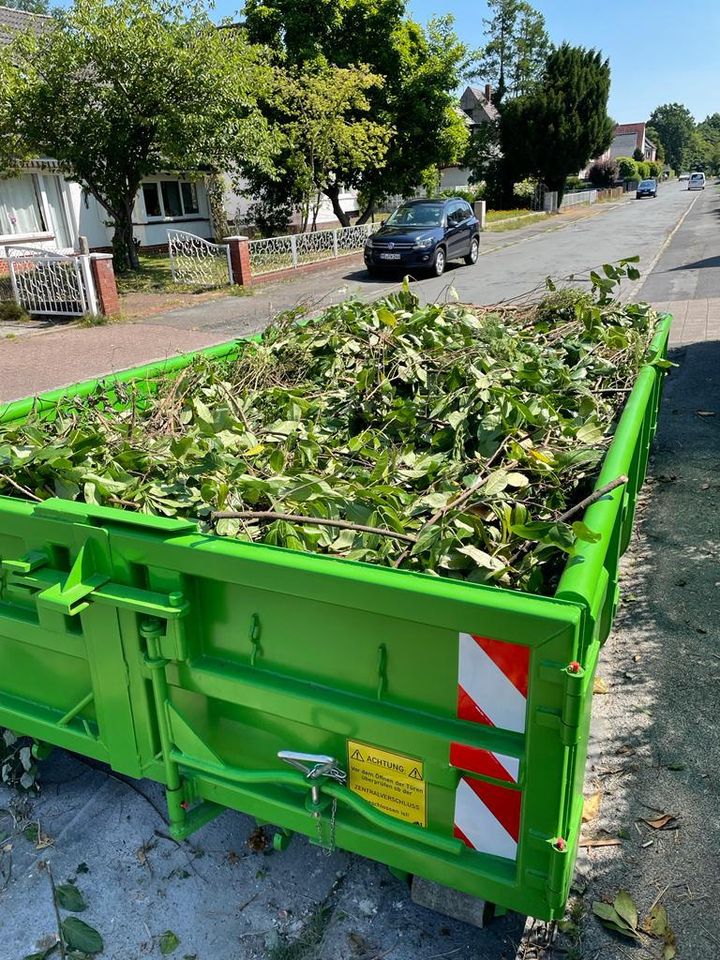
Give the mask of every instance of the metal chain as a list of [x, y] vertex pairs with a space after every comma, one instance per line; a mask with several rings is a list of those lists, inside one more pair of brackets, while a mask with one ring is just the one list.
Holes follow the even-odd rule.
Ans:
[[322, 850], [324, 856], [331, 856], [334, 851], [335, 847], [336, 817], [337, 807], [337, 798], [334, 797], [332, 801], [329, 829], [328, 843], [326, 844], [323, 836], [322, 817], [318, 815], [317, 820], [317, 824], [319, 845]]

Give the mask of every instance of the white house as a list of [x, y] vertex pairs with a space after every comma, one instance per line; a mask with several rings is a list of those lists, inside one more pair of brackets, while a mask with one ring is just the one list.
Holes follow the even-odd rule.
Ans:
[[[106, 212], [93, 196], [62, 174], [56, 161], [51, 158], [38, 158], [23, 166], [18, 176], [0, 179], [0, 258], [7, 244], [30, 245], [62, 251], [77, 248], [79, 236], [86, 236], [91, 250], [110, 249], [113, 231]], [[144, 180], [133, 207], [133, 229], [141, 247], [157, 247], [167, 244], [167, 228], [175, 227], [205, 238], [211, 237], [212, 232], [206, 187], [202, 176], [170, 172], [152, 176]], [[50, 18], [0, 6], [0, 49], [10, 41], [14, 32], [30, 28], [43, 30]]]

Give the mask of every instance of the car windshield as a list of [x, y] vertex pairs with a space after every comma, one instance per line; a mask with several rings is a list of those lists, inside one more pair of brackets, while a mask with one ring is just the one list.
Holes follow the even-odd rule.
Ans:
[[444, 204], [437, 202], [428, 202], [403, 205], [396, 209], [388, 219], [387, 224], [395, 226], [422, 227], [434, 227], [442, 225]]
[[644, 180], [639, 184], [640, 188], [651, 188], [651, 189], [655, 187], [655, 180]]

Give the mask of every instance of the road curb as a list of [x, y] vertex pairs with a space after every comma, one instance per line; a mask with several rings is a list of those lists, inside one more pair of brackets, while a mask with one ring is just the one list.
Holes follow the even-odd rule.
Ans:
[[702, 194], [698, 193], [698, 196], [694, 198], [667, 236], [661, 245], [653, 259], [646, 270], [644, 275], [629, 285], [625, 293], [620, 295], [618, 299], [622, 302], [629, 302], [639, 290], [643, 288], [663, 254], [693, 208]]

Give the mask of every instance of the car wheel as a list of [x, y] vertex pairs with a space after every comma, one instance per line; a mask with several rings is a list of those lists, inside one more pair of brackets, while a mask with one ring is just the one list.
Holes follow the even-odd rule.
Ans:
[[446, 264], [446, 257], [445, 250], [441, 247], [437, 247], [432, 263], [431, 270], [432, 274], [437, 277], [441, 276], [444, 272]]
[[467, 265], [472, 265], [476, 263], [479, 255], [479, 238], [476, 236], [472, 239], [469, 253], [465, 256], [464, 260]]

